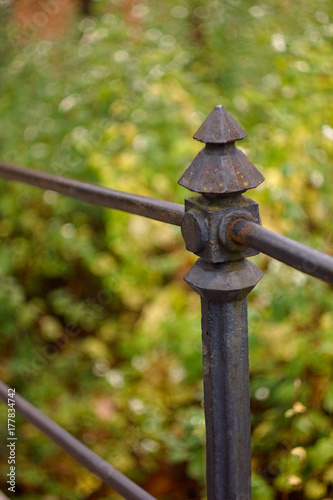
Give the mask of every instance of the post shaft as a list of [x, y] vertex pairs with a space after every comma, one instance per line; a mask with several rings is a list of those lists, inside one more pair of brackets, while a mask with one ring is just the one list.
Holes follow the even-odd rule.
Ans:
[[250, 481], [251, 469], [250, 422], [249, 385], [248, 340], [247, 323], [247, 299], [231, 302], [223, 302], [207, 300], [202, 297], [202, 328], [203, 350], [204, 386], [204, 401], [206, 425], [207, 463], [207, 495], [209, 500], [247, 500], [251, 498], [251, 485]]

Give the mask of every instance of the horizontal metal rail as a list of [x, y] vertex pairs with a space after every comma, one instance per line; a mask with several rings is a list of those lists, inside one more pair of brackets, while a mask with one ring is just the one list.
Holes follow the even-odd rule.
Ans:
[[299, 243], [291, 239], [269, 230], [253, 222], [243, 219], [238, 219], [229, 225], [229, 234], [233, 240], [241, 244], [247, 245], [267, 255], [309, 275], [320, 279], [332, 285], [333, 285], [333, 257]]
[[68, 196], [82, 200], [89, 203], [119, 210], [175, 225], [180, 227], [184, 214], [184, 209], [183, 205], [178, 204], [144, 196], [122, 192], [67, 178], [57, 176], [31, 169], [19, 167], [4, 163], [0, 163], [0, 177], [15, 180], [41, 188], [55, 191]]
[[[40, 430], [80, 463], [123, 497], [128, 500], [156, 500], [156, 499], [114, 468], [84, 445], [61, 427], [44, 415], [32, 405], [16, 393], [15, 396], [15, 410]], [[7, 403], [9, 387], [0, 380], [0, 398]]]

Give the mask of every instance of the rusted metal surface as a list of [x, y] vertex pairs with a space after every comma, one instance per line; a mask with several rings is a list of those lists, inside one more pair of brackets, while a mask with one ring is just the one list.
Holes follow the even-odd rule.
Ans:
[[244, 196], [237, 196], [218, 198], [208, 198], [204, 196], [197, 196], [186, 199], [185, 204], [186, 211], [181, 227], [182, 233], [187, 249], [199, 256], [203, 259], [214, 264], [229, 261], [238, 260], [243, 257], [253, 256], [259, 252], [246, 246], [242, 246], [225, 237], [227, 224], [232, 220], [238, 217], [243, 216], [249, 219], [260, 223], [258, 204], [252, 200]]
[[221, 302], [202, 299], [202, 328], [205, 413], [207, 440], [207, 499], [222, 500], [236, 499], [249, 500], [251, 496], [251, 448], [249, 372], [247, 328], [247, 308], [246, 299], [233, 302]]
[[[201, 296], [204, 387], [204, 402], [207, 436], [207, 500], [251, 500], [251, 465], [247, 305], [246, 298], [262, 276], [261, 270], [245, 258], [260, 251], [303, 272], [333, 284], [333, 258], [261, 227], [260, 217], [257, 203], [240, 194], [259, 185], [265, 179], [234, 143], [246, 137], [246, 132], [222, 106], [217, 105], [193, 137], [197, 140], [206, 143], [205, 147], [197, 156], [180, 179], [179, 184], [199, 194], [185, 201], [185, 212], [182, 205], [113, 190], [0, 162], [0, 177], [19, 181], [98, 205], [123, 211], [180, 226], [188, 250], [200, 257], [183, 279]], [[19, 412], [103, 481], [129, 500], [154, 500], [151, 496], [129, 480], [23, 399], [16, 395], [16, 406]], [[0, 382], [0, 398], [7, 399], [7, 386]]]
[[[44, 415], [26, 400], [16, 393], [15, 396], [15, 409], [19, 413], [80, 463], [123, 497], [128, 500], [157, 500], [149, 494], [93, 452], [61, 427]], [[7, 404], [8, 393], [9, 387], [0, 380], [0, 397]]]
[[199, 258], [183, 279], [201, 296], [207, 300], [226, 302], [241, 300], [246, 297], [262, 277], [262, 272], [250, 261], [243, 259], [236, 261], [213, 265]]
[[152, 198], [118, 191], [105, 188], [91, 184], [53, 175], [30, 169], [19, 167], [4, 163], [0, 163], [0, 177], [23, 182], [41, 188], [55, 191], [70, 197], [79, 199], [92, 204], [115, 209], [142, 216], [175, 225], [180, 227], [184, 214], [184, 208], [182, 205]]
[[333, 257], [308, 247], [293, 240], [262, 227], [255, 223], [243, 219], [239, 219], [231, 223], [229, 227], [229, 233], [231, 238], [238, 243], [248, 245], [257, 250], [309, 275], [320, 279], [332, 285], [333, 285]]
[[263, 180], [262, 176], [258, 172], [252, 164], [238, 148], [228, 146], [220, 146], [218, 155], [207, 154], [207, 147], [200, 151], [179, 182], [184, 187], [190, 190], [207, 196], [226, 195], [237, 192], [240, 193], [252, 188], [257, 187]]
[[207, 500], [236, 499], [249, 500], [251, 496], [251, 445], [249, 383], [247, 309], [246, 296], [260, 280], [262, 273], [252, 262], [243, 259], [237, 261], [214, 265], [199, 259], [186, 275], [184, 280], [201, 296], [202, 312], [203, 373], [204, 381], [204, 406], [205, 410], [207, 451], [206, 468]]
[[263, 182], [263, 177], [241, 151], [234, 146], [234, 142], [245, 137], [246, 133], [222, 106], [216, 106], [193, 138], [207, 143], [180, 179], [181, 185], [202, 195], [186, 199], [185, 206], [186, 211], [181, 228], [187, 249], [201, 257], [188, 272], [184, 279], [201, 297], [204, 386], [204, 402], [206, 425], [207, 461], [206, 470], [207, 500], [251, 500], [251, 471], [248, 342], [247, 311], [246, 297], [261, 278], [262, 273], [254, 264], [243, 258], [254, 254], [249, 246], [236, 243], [227, 236], [227, 227], [236, 218], [243, 216], [260, 224], [260, 218], [257, 204], [240, 193]]
[[228, 143], [243, 139], [247, 136], [246, 132], [226, 109], [223, 105], [217, 105], [211, 112], [193, 136], [193, 138], [204, 143]]
[[265, 179], [262, 175], [241, 151], [235, 147], [234, 142], [245, 137], [246, 133], [227, 111], [223, 106], [216, 106], [195, 134], [194, 139], [206, 143], [205, 148], [201, 150], [179, 180], [179, 184], [190, 190], [209, 197], [222, 196], [228, 196], [235, 193], [241, 193], [249, 189], [257, 187]]

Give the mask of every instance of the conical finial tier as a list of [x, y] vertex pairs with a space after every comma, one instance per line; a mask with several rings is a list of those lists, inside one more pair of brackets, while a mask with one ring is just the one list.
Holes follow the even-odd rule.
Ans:
[[243, 139], [246, 135], [245, 131], [222, 105], [217, 105], [193, 136], [197, 140], [206, 143], [206, 147], [202, 149], [180, 179], [179, 184], [192, 191], [208, 196], [226, 196], [231, 194], [240, 193], [257, 186], [263, 182], [264, 178], [256, 168], [240, 150], [234, 146], [235, 141]]
[[241, 127], [228, 111], [221, 105], [217, 105], [211, 112], [194, 135], [193, 138], [201, 142], [207, 143], [224, 144], [237, 141], [246, 137], [247, 135], [246, 131]]

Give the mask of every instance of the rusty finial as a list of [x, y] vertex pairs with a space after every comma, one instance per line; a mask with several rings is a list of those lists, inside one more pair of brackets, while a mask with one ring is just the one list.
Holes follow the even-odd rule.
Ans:
[[245, 131], [222, 106], [216, 106], [195, 134], [193, 138], [206, 144], [180, 179], [179, 184], [199, 194], [186, 199], [181, 229], [187, 249], [200, 257], [184, 278], [187, 284], [201, 296], [202, 308], [203, 369], [204, 377], [204, 404], [206, 425], [207, 457], [206, 463], [207, 497], [212, 500], [229, 499], [251, 499], [251, 441], [249, 392], [248, 341], [246, 297], [262, 277], [262, 272], [247, 257], [258, 253], [252, 248], [238, 244], [230, 237], [229, 228], [233, 221], [243, 219], [260, 224], [260, 218], [258, 204], [240, 193], [260, 185], [264, 178], [240, 150], [235, 147], [235, 142], [246, 137]]
[[240, 193], [257, 186], [263, 182], [264, 178], [256, 168], [240, 150], [235, 147], [235, 141], [243, 139], [246, 135], [245, 131], [222, 105], [218, 105], [212, 111], [194, 135], [194, 139], [207, 144], [199, 153], [181, 177], [179, 184], [188, 189], [208, 197], [223, 196]]

